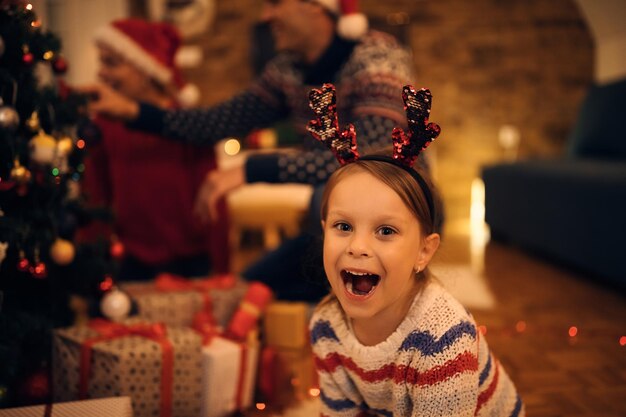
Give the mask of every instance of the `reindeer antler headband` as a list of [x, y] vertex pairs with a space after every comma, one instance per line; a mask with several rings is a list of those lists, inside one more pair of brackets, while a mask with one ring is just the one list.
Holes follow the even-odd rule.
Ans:
[[408, 134], [400, 127], [394, 128], [392, 132], [393, 153], [391, 157], [375, 155], [360, 157], [357, 148], [355, 127], [349, 123], [344, 130], [340, 130], [336, 110], [336, 96], [334, 84], [324, 84], [321, 89], [312, 89], [309, 95], [311, 109], [316, 113], [316, 119], [310, 121], [307, 127], [312, 136], [330, 148], [339, 162], [342, 166], [357, 160], [372, 160], [385, 162], [393, 164], [403, 169], [413, 177], [419, 185], [428, 203], [431, 219], [434, 224], [435, 214], [434, 205], [431, 191], [425, 180], [412, 168], [418, 156], [440, 134], [440, 128], [437, 124], [428, 122], [431, 106], [432, 96], [429, 90], [424, 88], [416, 90], [410, 85], [404, 86], [402, 93], [409, 129]]

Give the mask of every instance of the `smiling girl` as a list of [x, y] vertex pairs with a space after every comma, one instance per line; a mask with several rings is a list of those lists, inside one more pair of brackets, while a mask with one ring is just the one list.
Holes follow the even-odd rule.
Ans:
[[427, 123], [430, 106], [430, 92], [405, 87], [404, 96], [411, 132], [407, 135], [400, 131], [394, 132], [394, 157], [375, 155], [359, 158], [354, 137], [337, 131], [328, 131], [328, 127], [338, 126], [334, 112], [334, 98], [325, 89], [312, 92], [312, 106], [320, 118], [309, 126], [315, 137], [335, 148], [336, 154], [345, 164], [332, 175], [326, 186], [322, 207], [322, 224], [324, 235], [324, 268], [333, 293], [320, 303], [311, 320], [311, 336], [320, 382], [323, 416], [524, 416], [523, 405], [510, 378], [490, 352], [471, 315], [439, 284], [429, 276], [427, 266], [441, 243], [437, 226], [440, 213], [434, 189], [422, 174], [410, 167], [416, 156], [439, 132], [438, 126]]

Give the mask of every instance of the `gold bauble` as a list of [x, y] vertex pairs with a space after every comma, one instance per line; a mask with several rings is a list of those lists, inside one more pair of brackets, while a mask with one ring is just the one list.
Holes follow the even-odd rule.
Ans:
[[50, 257], [56, 264], [61, 265], [66, 265], [70, 264], [73, 260], [75, 255], [75, 250], [74, 245], [70, 242], [61, 238], [57, 238], [50, 248]]
[[50, 164], [54, 161], [57, 143], [53, 137], [47, 134], [41, 129], [39, 133], [32, 138], [29, 143], [31, 160], [40, 164]]
[[24, 184], [29, 182], [31, 178], [31, 173], [26, 167], [22, 166], [17, 159], [14, 162], [14, 166], [11, 170], [10, 175], [11, 179], [20, 184]]
[[70, 137], [66, 136], [59, 140], [57, 144], [57, 155], [60, 156], [65, 156], [69, 154], [72, 150], [74, 145], [73, 141]]
[[26, 120], [26, 125], [31, 131], [35, 132], [39, 130], [40, 128], [40, 123], [38, 113], [34, 110], [30, 117]]

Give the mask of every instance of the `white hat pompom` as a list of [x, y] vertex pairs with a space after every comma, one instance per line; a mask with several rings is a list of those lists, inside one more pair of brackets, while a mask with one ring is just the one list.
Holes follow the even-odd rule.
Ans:
[[200, 90], [195, 84], [187, 83], [181, 88], [180, 88], [177, 94], [177, 100], [181, 107], [186, 108], [193, 107], [197, 105], [199, 101], [200, 97]]
[[339, 35], [344, 39], [353, 40], [357, 40], [363, 36], [368, 30], [368, 21], [365, 15], [361, 13], [350, 13], [352, 14], [343, 15], [339, 18], [337, 30]]

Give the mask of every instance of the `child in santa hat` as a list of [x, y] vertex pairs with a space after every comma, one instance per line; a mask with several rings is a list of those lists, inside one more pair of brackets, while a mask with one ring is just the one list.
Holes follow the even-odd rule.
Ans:
[[[102, 133], [102, 140], [89, 147], [83, 184], [85, 193], [91, 205], [109, 205], [113, 210], [115, 218], [114, 229], [125, 249], [119, 276], [120, 280], [135, 280], [150, 279], [162, 271], [187, 276], [200, 276], [209, 274], [211, 263], [215, 271], [224, 272], [228, 269], [227, 235], [225, 222], [213, 226], [202, 225], [193, 214], [193, 206], [197, 191], [208, 172], [217, 168], [213, 147], [200, 148], [166, 140], [157, 135], [130, 130], [121, 122], [98, 118], [96, 122]], [[181, 42], [178, 32], [171, 25], [135, 19], [123, 19], [114, 21], [96, 31], [95, 40], [99, 56], [98, 76], [101, 81], [125, 96], [163, 108], [185, 107], [193, 104], [198, 98], [191, 87], [185, 83], [175, 59]]]

